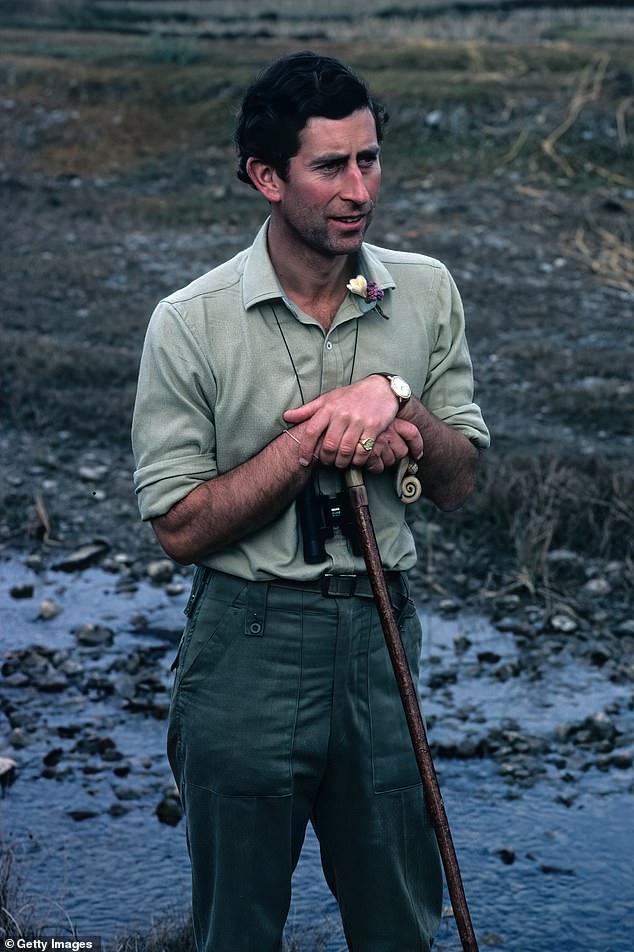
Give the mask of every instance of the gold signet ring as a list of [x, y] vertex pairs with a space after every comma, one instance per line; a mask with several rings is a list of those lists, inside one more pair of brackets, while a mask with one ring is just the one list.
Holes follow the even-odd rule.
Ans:
[[359, 443], [365, 451], [369, 453], [375, 445], [376, 440], [370, 437], [359, 439]]

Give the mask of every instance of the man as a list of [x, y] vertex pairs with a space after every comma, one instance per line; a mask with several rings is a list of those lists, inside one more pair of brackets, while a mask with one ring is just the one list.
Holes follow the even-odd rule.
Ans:
[[430, 948], [440, 916], [442, 884], [436, 844], [424, 804], [418, 773], [362, 557], [358, 554], [341, 492], [344, 468], [363, 466], [378, 543], [415, 679], [420, 651], [420, 628], [404, 574], [415, 562], [414, 544], [394, 487], [394, 465], [408, 455], [417, 458], [425, 493], [441, 510], [458, 508], [471, 492], [479, 448], [488, 445], [488, 433], [472, 397], [472, 376], [460, 301], [448, 271], [436, 260], [364, 244], [380, 188], [380, 145], [387, 116], [358, 77], [334, 59], [306, 52], [279, 59], [261, 74], [245, 94], [236, 134], [240, 178], [263, 194], [271, 214], [250, 248], [160, 303], [150, 322], [141, 365], [133, 431], [139, 506], [169, 556], [198, 566], [186, 612], [188, 618], [175, 667], [168, 741], [169, 757], [183, 799], [192, 867], [194, 929], [198, 949], [207, 952], [279, 952], [290, 899], [290, 883], [309, 819], [319, 837], [324, 874], [340, 908], [349, 948], [355, 952], [419, 952]]

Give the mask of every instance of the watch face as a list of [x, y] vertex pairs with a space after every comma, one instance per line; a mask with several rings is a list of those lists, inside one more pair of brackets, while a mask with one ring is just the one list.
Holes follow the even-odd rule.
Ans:
[[398, 376], [392, 376], [390, 382], [394, 393], [400, 398], [406, 400], [411, 396], [411, 388], [404, 379]]

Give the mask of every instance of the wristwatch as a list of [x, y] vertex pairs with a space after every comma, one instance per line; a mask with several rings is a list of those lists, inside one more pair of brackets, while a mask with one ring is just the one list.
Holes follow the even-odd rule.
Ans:
[[403, 378], [398, 375], [381, 372], [379, 374], [388, 380], [392, 391], [398, 399], [399, 405], [399, 410], [403, 408], [410, 399], [412, 394], [411, 387]]

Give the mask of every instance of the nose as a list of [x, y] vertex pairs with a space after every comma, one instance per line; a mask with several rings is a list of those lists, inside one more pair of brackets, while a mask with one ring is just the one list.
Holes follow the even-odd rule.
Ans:
[[366, 205], [370, 200], [370, 196], [363, 171], [362, 171], [357, 163], [350, 163], [346, 169], [346, 173], [343, 180], [342, 186], [341, 197], [346, 200], [354, 203], [358, 205]]

